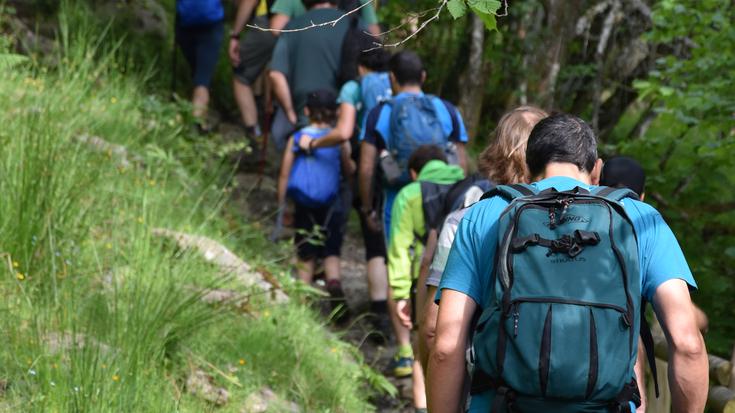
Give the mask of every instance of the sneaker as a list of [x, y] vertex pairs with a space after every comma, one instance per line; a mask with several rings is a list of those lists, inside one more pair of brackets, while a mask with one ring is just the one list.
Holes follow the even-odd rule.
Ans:
[[413, 361], [414, 361], [412, 357], [401, 357], [397, 355], [392, 361], [389, 367], [395, 377], [400, 378], [411, 376], [413, 371]]

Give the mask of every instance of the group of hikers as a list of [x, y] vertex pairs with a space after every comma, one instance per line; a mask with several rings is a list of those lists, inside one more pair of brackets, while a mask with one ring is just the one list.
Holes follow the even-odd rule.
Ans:
[[[473, 162], [466, 147], [469, 139], [461, 114], [453, 104], [422, 90], [427, 75], [419, 55], [407, 49], [394, 53], [375, 46], [378, 29], [372, 5], [363, 5], [360, 15], [341, 19], [347, 9], [327, 0], [241, 0], [229, 46], [237, 98], [247, 136], [261, 134], [251, 84], [265, 70], [278, 104], [270, 132], [282, 154], [278, 184], [278, 203], [282, 211], [291, 205], [298, 278], [310, 285], [321, 271], [338, 317], [347, 317], [340, 275], [340, 252], [350, 210], [356, 208], [364, 243], [371, 316], [377, 341], [393, 336], [398, 347], [391, 368], [396, 377], [412, 376], [415, 411], [450, 412], [625, 412], [645, 409], [643, 367], [647, 360], [656, 378], [652, 339], [645, 310], [649, 302], [669, 344], [669, 388], [676, 412], [702, 412], [708, 389], [707, 355], [700, 330], [706, 322], [689, 297], [697, 285], [675, 236], [658, 211], [644, 201], [645, 175], [639, 163], [628, 157], [598, 158], [596, 135], [580, 117], [527, 106], [517, 107], [501, 117], [489, 144]], [[222, 14], [210, 23], [186, 27], [181, 15], [201, 1], [177, 0], [181, 32], [210, 28], [210, 46], [199, 46], [191, 59], [196, 88], [208, 89], [199, 54], [213, 53], [214, 39], [222, 33]], [[206, 106], [206, 93], [194, 91], [195, 110]], [[251, 29], [240, 42], [241, 32], [247, 22], [270, 31]]]

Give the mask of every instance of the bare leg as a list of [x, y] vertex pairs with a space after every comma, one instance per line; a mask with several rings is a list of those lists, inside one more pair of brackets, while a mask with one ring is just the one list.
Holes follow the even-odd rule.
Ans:
[[299, 259], [297, 262], [297, 270], [299, 278], [304, 282], [308, 284], [312, 284], [315, 265], [315, 261], [314, 259], [303, 261]]
[[233, 77], [233, 90], [235, 99], [238, 106], [243, 124], [247, 127], [254, 127], [258, 122], [258, 117], [257, 108], [252, 88], [248, 85], [241, 82], [237, 79]]
[[387, 299], [388, 293], [388, 285], [387, 270], [384, 257], [375, 257], [367, 262], [367, 270], [369, 293], [371, 301], [383, 301]]
[[208, 88], [203, 86], [198, 86], [194, 88], [192, 99], [193, 111], [194, 117], [201, 121], [206, 121], [207, 111], [210, 96]]
[[324, 263], [325, 277], [327, 281], [332, 280], [340, 280], [340, 256], [329, 256], [324, 259]]
[[428, 297], [425, 301], [423, 315], [420, 315], [418, 319], [419, 325], [419, 335], [418, 340], [419, 356], [422, 366], [426, 369], [430, 352], [433, 347], [435, 334], [438, 311], [439, 306], [434, 302], [433, 298], [437, 287], [427, 286], [428, 290], [427, 297]]
[[414, 407], [418, 409], [425, 409], [427, 406], [427, 402], [424, 377], [423, 370], [419, 361], [414, 359], [412, 378], [413, 391]]

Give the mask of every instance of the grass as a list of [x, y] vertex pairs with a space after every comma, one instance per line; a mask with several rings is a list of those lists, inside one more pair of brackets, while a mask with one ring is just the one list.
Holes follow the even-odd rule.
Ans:
[[[95, 25], [83, 7], [64, 2], [61, 7], [59, 66], [52, 69], [21, 62], [0, 66], [0, 125], [0, 294], [0, 328], [3, 338], [0, 348], [0, 379], [8, 388], [0, 393], [0, 411], [212, 411], [213, 405], [187, 393], [185, 378], [195, 369], [203, 370], [230, 393], [230, 401], [217, 411], [240, 411], [246, 397], [262, 386], [270, 386], [284, 401], [293, 401], [305, 411], [370, 411], [369, 396], [387, 385], [383, 378], [362, 364], [358, 351], [328, 332], [312, 310], [302, 304], [301, 293], [294, 288], [292, 301], [275, 307], [196, 256], [151, 235], [157, 226], [216, 238], [251, 260], [263, 264], [289, 288], [292, 284], [284, 267], [259, 255], [267, 242], [257, 228], [238, 222], [238, 239], [227, 238], [233, 224], [223, 219], [222, 206], [230, 192], [224, 179], [229, 170], [214, 141], [189, 137], [184, 118], [187, 108], [144, 93], [142, 75], [120, 72], [119, 45]], [[228, 287], [250, 297], [247, 314], [227, 306], [212, 306], [201, 303], [201, 288]], [[122, 165], [115, 151], [96, 148], [79, 139], [83, 136], [95, 136], [126, 147], [141, 160]]]

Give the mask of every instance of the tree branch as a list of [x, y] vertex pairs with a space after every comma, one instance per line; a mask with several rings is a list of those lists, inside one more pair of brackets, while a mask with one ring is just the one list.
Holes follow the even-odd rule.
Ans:
[[[341, 16], [336, 19], [322, 23], [316, 24], [312, 21], [310, 25], [305, 27], [294, 29], [277, 29], [263, 28], [256, 24], [247, 24], [246, 27], [258, 30], [267, 32], [288, 33], [299, 32], [309, 30], [314, 28], [323, 27], [329, 26], [334, 27], [342, 20], [347, 17], [359, 11], [363, 8], [372, 3], [376, 0], [368, 0], [363, 3], [358, 7], [341, 15]], [[446, 3], [446, 0], [443, 2]]]

